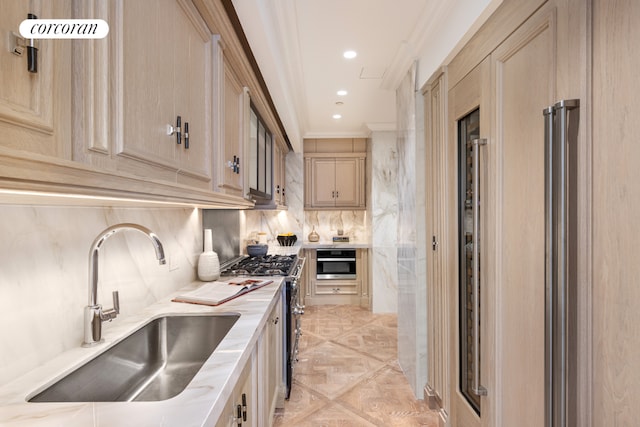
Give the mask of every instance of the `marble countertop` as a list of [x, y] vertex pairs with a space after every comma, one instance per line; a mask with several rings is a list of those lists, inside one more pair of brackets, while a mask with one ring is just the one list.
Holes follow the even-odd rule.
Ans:
[[[277, 302], [283, 279], [277, 276], [271, 284], [216, 307], [170, 302], [173, 297], [200, 286], [203, 282], [195, 282], [134, 315], [122, 316], [103, 327], [104, 343], [92, 348], [77, 347], [63, 353], [42, 366], [0, 388], [0, 426], [49, 426], [82, 427], [95, 426], [194, 426], [213, 425], [222, 413], [245, 364], [250, 358], [260, 333], [267, 321], [268, 315]], [[207, 313], [237, 313], [241, 316], [183, 392], [171, 399], [153, 402], [43, 403], [28, 403], [28, 399], [132, 333], [152, 319], [169, 314], [202, 314]]]

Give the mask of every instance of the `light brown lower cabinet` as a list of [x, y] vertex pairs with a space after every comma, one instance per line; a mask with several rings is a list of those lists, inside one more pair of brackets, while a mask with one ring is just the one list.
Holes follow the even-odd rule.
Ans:
[[242, 425], [242, 427], [271, 426], [276, 409], [284, 406], [285, 385], [283, 379], [283, 341], [282, 296], [269, 314], [267, 321], [249, 358], [246, 363], [222, 414], [215, 425], [217, 427], [236, 427]]
[[236, 427], [240, 425], [244, 427], [250, 427], [259, 425], [256, 421], [256, 415], [257, 413], [255, 405], [256, 401], [253, 386], [255, 371], [252, 369], [254, 364], [253, 361], [256, 355], [254, 351], [251, 358], [246, 364], [230, 398], [226, 404], [223, 412], [215, 426], [216, 427]]
[[348, 280], [344, 279], [328, 280], [318, 280], [316, 276], [317, 249], [306, 249], [306, 254], [307, 262], [304, 295], [304, 305], [347, 304], [370, 308], [371, 304], [370, 287], [368, 273], [368, 249], [359, 247], [356, 251], [356, 278]]

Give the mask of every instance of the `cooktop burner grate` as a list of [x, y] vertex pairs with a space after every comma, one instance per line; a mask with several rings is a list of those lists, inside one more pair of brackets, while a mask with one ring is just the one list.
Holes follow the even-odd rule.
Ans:
[[237, 276], [288, 276], [296, 260], [296, 256], [269, 255], [255, 257], [246, 257], [239, 260], [224, 268], [220, 273], [224, 276], [232, 275]]

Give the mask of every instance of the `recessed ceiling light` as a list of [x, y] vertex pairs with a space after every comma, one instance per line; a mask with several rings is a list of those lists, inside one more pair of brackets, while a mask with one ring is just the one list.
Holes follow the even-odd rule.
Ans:
[[355, 51], [349, 50], [343, 53], [344, 58], [351, 59], [355, 58], [357, 55], [357, 53]]
[[343, 117], [339, 114], [334, 114], [332, 117], [335, 119], [339, 119]]
[[345, 96], [349, 93], [345, 90], [338, 90], [337, 93], [338, 96]]

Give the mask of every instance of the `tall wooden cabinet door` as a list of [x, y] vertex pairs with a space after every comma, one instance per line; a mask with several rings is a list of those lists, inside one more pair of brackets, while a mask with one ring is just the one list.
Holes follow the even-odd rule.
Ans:
[[3, 1], [0, 14], [0, 30], [3, 42], [0, 51], [0, 146], [57, 157], [71, 158], [71, 40], [38, 40], [39, 46], [37, 61], [37, 73], [28, 72], [27, 53], [25, 47], [21, 56], [14, 55], [11, 33], [19, 34], [19, 25], [31, 13], [42, 19], [63, 18], [71, 18], [71, 1], [52, 2], [36, 0], [37, 1]]
[[316, 158], [311, 160], [312, 170], [312, 202], [314, 207], [330, 207], [335, 206], [335, 191], [336, 163], [334, 158], [323, 159], [321, 158]]
[[336, 206], [345, 207], [355, 207], [359, 206], [361, 193], [360, 184], [365, 181], [360, 178], [360, 168], [359, 159], [355, 158], [341, 159], [343, 158], [335, 158], [335, 179], [336, 201]]
[[593, 187], [592, 191], [593, 241], [592, 249], [593, 271], [593, 306], [591, 315], [593, 344], [592, 381], [592, 426], [636, 426], [640, 417], [639, 397], [640, 393], [640, 338], [636, 326], [640, 321], [640, 311], [636, 308], [640, 297], [639, 281], [640, 265], [637, 261], [638, 235], [637, 219], [640, 215], [640, 147], [637, 136], [637, 126], [640, 115], [640, 98], [638, 94], [638, 70], [640, 66], [640, 57], [634, 47], [640, 39], [640, 3], [634, 0], [623, 0], [615, 2], [595, 0], [593, 4], [593, 112]]
[[[449, 328], [450, 334], [448, 342], [449, 390], [449, 405], [450, 425], [458, 427], [475, 427], [490, 425], [491, 409], [489, 402], [492, 396], [481, 396], [474, 388], [475, 367], [479, 366], [479, 384], [490, 390], [494, 389], [487, 379], [492, 376], [494, 355], [491, 349], [492, 338], [490, 325], [494, 324], [490, 299], [492, 285], [486, 278], [486, 269], [481, 272], [479, 286], [481, 307], [478, 311], [479, 322], [475, 322], [474, 293], [472, 284], [470, 251], [474, 244], [478, 244], [480, 260], [487, 260], [485, 253], [488, 239], [472, 235], [471, 204], [472, 173], [471, 140], [481, 138], [489, 139], [492, 113], [490, 107], [490, 59], [486, 58], [448, 92], [448, 142], [445, 153], [446, 159], [444, 192], [442, 200], [445, 206], [442, 222], [443, 237], [441, 250], [444, 267], [441, 272], [449, 299]], [[479, 364], [476, 365], [472, 343], [476, 334], [482, 344], [479, 355]], [[486, 191], [487, 172], [479, 169], [481, 187]], [[481, 227], [480, 234], [486, 231]]]
[[449, 327], [448, 291], [442, 274], [443, 260], [443, 253], [446, 247], [442, 226], [445, 216], [443, 212], [445, 190], [444, 183], [446, 136], [446, 75], [441, 73], [425, 95], [425, 106], [427, 126], [426, 137], [427, 168], [426, 173], [426, 192], [427, 226], [427, 268], [429, 285], [427, 289], [427, 310], [428, 368], [427, 397], [430, 408], [440, 410], [445, 414], [449, 414], [449, 362], [447, 358]]
[[495, 302], [495, 324], [488, 326], [495, 328], [494, 377], [490, 379], [492, 404], [495, 408], [495, 426], [542, 426], [545, 422], [545, 160], [543, 109], [556, 101], [556, 11], [554, 5], [547, 5], [526, 22], [491, 54], [493, 83], [494, 131], [487, 151], [488, 159], [489, 190], [485, 199], [491, 207], [485, 220], [489, 242], [482, 267], [487, 269], [487, 280], [494, 284], [490, 296]]

